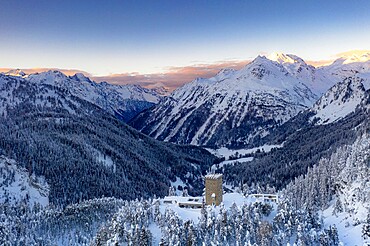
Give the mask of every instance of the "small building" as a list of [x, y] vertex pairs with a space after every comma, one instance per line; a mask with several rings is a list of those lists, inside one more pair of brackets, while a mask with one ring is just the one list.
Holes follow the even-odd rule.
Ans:
[[177, 197], [175, 196], [166, 196], [163, 200], [163, 204], [175, 204], [179, 203], [177, 201]]
[[220, 205], [223, 200], [222, 178], [222, 174], [210, 174], [205, 176], [205, 195], [206, 205], [216, 205], [216, 206]]
[[260, 200], [264, 202], [271, 202], [278, 203], [278, 196], [275, 194], [251, 194], [248, 196], [259, 200]]
[[202, 206], [202, 198], [198, 197], [189, 197], [171, 196], [166, 196], [163, 200], [163, 204], [169, 205], [170, 204], [176, 205], [182, 208], [192, 208], [194, 209], [203, 207]]
[[202, 202], [200, 198], [193, 197], [189, 197], [186, 201], [181, 201], [178, 203], [179, 207], [184, 208], [194, 208], [192, 209], [198, 208], [202, 208]]

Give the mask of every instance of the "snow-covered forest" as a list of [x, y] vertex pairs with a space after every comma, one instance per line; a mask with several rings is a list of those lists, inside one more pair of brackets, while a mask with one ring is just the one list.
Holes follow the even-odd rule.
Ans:
[[8, 242], [30, 245], [52, 245], [56, 244], [65, 245], [123, 245], [202, 245], [245, 245], [245, 243], [260, 245], [281, 245], [289, 242], [306, 243], [313, 245], [338, 245], [339, 241], [336, 227], [334, 226], [324, 229], [322, 221], [317, 214], [303, 210], [296, 210], [287, 203], [282, 203], [277, 207], [262, 202], [248, 203], [241, 206], [233, 205], [227, 209], [222, 206], [218, 208], [208, 206], [198, 210], [199, 222], [184, 219], [172, 210], [167, 209], [156, 200], [143, 200], [125, 201], [114, 199], [99, 199], [68, 206], [62, 210], [48, 208], [44, 209], [37, 206], [32, 209], [23, 204], [16, 206], [3, 205], [0, 229], [2, 245], [13, 245]]
[[[236, 245], [368, 245], [370, 240], [370, 133], [369, 118], [370, 92], [365, 85], [366, 79], [358, 75], [340, 78], [342, 82], [332, 86], [311, 108], [297, 104], [299, 109], [291, 115], [286, 114], [281, 122], [260, 119], [258, 114], [253, 116], [257, 129], [247, 129], [249, 133], [258, 131], [251, 141], [221, 145], [225, 140], [236, 141], [244, 132], [236, 130], [231, 136], [214, 134], [210, 136], [217, 144], [213, 146], [180, 145], [152, 138], [127, 125], [122, 119], [124, 113], [106, 103], [104, 96], [106, 84], [99, 85], [81, 76], [67, 76], [57, 72], [48, 72], [37, 75], [0, 75], [0, 245]], [[159, 126], [154, 130], [179, 139], [188, 139], [191, 134], [180, 129], [181, 123], [191, 126], [201, 120], [217, 122], [216, 118], [206, 119], [202, 113], [190, 116], [190, 109], [185, 109], [174, 121], [180, 125], [174, 129], [167, 128], [157, 119]], [[206, 205], [202, 201], [206, 174], [223, 173], [218, 192], [225, 198], [220, 206]], [[165, 195], [186, 198], [190, 204], [198, 196], [197, 205], [165, 203]], [[264, 63], [270, 64], [279, 74], [283, 71], [278, 62], [259, 57], [254, 62], [261, 62], [257, 67], [270, 68]], [[135, 87], [135, 94], [144, 100], [152, 92]], [[231, 126], [225, 114], [216, 115], [227, 121], [220, 125], [219, 132]], [[176, 104], [170, 96], [157, 102], [164, 107], [169, 102]], [[264, 69], [253, 81], [259, 80], [272, 73]], [[124, 88], [112, 86], [116, 93], [127, 92]], [[132, 114], [141, 108], [139, 104], [128, 116], [136, 118]], [[90, 91], [97, 97], [84, 98]], [[158, 107], [146, 108], [143, 115]], [[223, 101], [216, 90], [215, 99]], [[245, 97], [236, 90], [239, 100]], [[162, 112], [171, 118], [169, 109]], [[269, 195], [277, 199], [273, 200], [264, 199]], [[198, 99], [189, 95], [196, 104]], [[256, 193], [267, 195], [259, 198]], [[243, 149], [233, 147], [242, 145]]]
[[[137, 200], [125, 201], [113, 198], [94, 199], [62, 208], [45, 207], [40, 205], [30, 206], [29, 200], [23, 198], [14, 203], [6, 201], [1, 204], [0, 231], [1, 245], [13, 245], [8, 242], [16, 242], [20, 245], [126, 245], [268, 245], [353, 245], [354, 237], [348, 237], [348, 233], [358, 236], [355, 242], [359, 245], [365, 240], [369, 239], [369, 207], [370, 201], [369, 176], [370, 141], [369, 134], [365, 133], [352, 144], [338, 148], [329, 158], [323, 158], [303, 176], [298, 177], [279, 193], [280, 199], [278, 204], [267, 202], [246, 200], [241, 204], [221, 205], [220, 207], [204, 206], [200, 209], [194, 209], [195, 213], [190, 219], [181, 213], [164, 204], [161, 199]], [[8, 179], [3, 172], [3, 181]], [[341, 218], [338, 224], [336, 218]]]

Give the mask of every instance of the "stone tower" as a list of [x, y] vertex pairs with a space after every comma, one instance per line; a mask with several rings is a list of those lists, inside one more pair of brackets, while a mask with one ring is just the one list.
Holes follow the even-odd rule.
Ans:
[[222, 180], [222, 174], [210, 174], [205, 176], [205, 191], [206, 205], [214, 205], [219, 206], [223, 199]]

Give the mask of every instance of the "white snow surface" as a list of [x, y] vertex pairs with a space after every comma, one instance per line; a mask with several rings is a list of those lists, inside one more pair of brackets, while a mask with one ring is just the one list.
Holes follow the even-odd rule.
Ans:
[[353, 246], [357, 245], [358, 246], [364, 245], [362, 237], [362, 228], [363, 224], [366, 220], [367, 214], [370, 210], [370, 202], [363, 202], [356, 199], [361, 192], [364, 196], [365, 194], [370, 192], [370, 183], [368, 183], [367, 189], [363, 190], [363, 189], [357, 181], [345, 189], [344, 193], [338, 198], [342, 200], [341, 201], [347, 203], [351, 210], [351, 214], [345, 211], [341, 213], [333, 214], [335, 203], [336, 200], [332, 201], [332, 205], [326, 210], [322, 211], [322, 215], [324, 219], [325, 227], [335, 224], [338, 230], [339, 239], [345, 244], [343, 245]]
[[313, 106], [312, 111], [316, 112], [316, 117], [320, 118], [317, 124], [325, 124], [333, 122], [344, 117], [355, 110], [357, 106], [361, 103], [364, 97], [365, 91], [370, 89], [370, 52], [363, 52], [365, 53], [345, 56], [336, 60], [330, 65], [321, 67], [318, 70], [327, 74], [338, 82], [324, 94], [317, 103]]
[[314, 118], [319, 118], [318, 124], [328, 124], [345, 117], [356, 109], [360, 104], [365, 97], [365, 89], [363, 85], [363, 79], [359, 77], [352, 78], [348, 78], [341, 82], [335, 85], [326, 92], [315, 104], [312, 108], [311, 111], [315, 112], [315, 115], [311, 117], [311, 121]]
[[[346, 245], [352, 246], [357, 245], [367, 245], [362, 238], [362, 227], [366, 220], [368, 212], [370, 214], [370, 189], [369, 168], [368, 164], [370, 153], [370, 137], [369, 133], [365, 133], [363, 136], [356, 140], [356, 142], [351, 146], [352, 150], [350, 150], [351, 155], [345, 161], [345, 166], [341, 173], [343, 181], [343, 188], [342, 188], [339, 196], [334, 200], [332, 202], [331, 206], [323, 212], [323, 214], [325, 225], [335, 224], [338, 230], [339, 238]], [[343, 212], [335, 214], [332, 213], [337, 199], [339, 199], [343, 207]], [[362, 165], [361, 169], [357, 168]]]
[[16, 161], [7, 158], [3, 156], [0, 156], [0, 203], [4, 203], [7, 196], [9, 199], [9, 203], [13, 205], [20, 202], [24, 201], [31, 207], [37, 203], [44, 207], [49, 204], [48, 194], [49, 196], [49, 186], [45, 180], [44, 177], [32, 175], [30, 177], [26, 169], [17, 166]]
[[[320, 212], [323, 218], [325, 228], [335, 224], [337, 228], [340, 241], [342, 241], [344, 245], [355, 246], [367, 245], [362, 238], [362, 227], [366, 221], [367, 215], [370, 211], [370, 189], [369, 168], [368, 164], [370, 153], [370, 137], [369, 132], [360, 137], [351, 145], [337, 153], [333, 154], [331, 162], [341, 163], [340, 174], [334, 177], [339, 188], [335, 197], [330, 203], [328, 208]], [[339, 200], [343, 211], [338, 211], [334, 212], [334, 208]], [[344, 155], [345, 159], [341, 159]]]
[[[237, 152], [240, 155], [242, 155], [254, 153], [258, 151], [258, 150], [266, 152], [266, 153], [271, 151], [271, 149], [275, 148], [279, 148], [283, 147], [283, 144], [279, 144], [281, 145], [265, 145], [257, 147], [252, 148], [240, 149], [229, 149], [225, 147], [220, 148], [218, 149], [214, 149], [206, 148], [209, 152], [217, 156], [218, 157], [225, 157], [226, 160], [229, 160], [230, 156], [235, 156]], [[245, 161], [251, 161], [249, 159]], [[243, 159], [245, 158], [240, 158]]]
[[367, 215], [368, 207], [369, 209], [369, 204], [356, 203], [354, 206], [354, 210], [356, 211], [354, 216], [350, 216], [349, 214], [345, 212], [337, 214], [338, 215], [333, 215], [334, 204], [327, 209], [322, 212], [321, 214], [324, 220], [324, 226], [328, 227], [335, 224], [338, 230], [338, 234], [340, 241], [344, 243], [344, 245], [353, 246], [359, 246], [363, 245], [362, 233], [362, 229], [363, 223], [357, 224], [357, 221], [363, 222]]
[[108, 167], [113, 167], [114, 172], [116, 167], [116, 166], [114, 162], [113, 161], [110, 156], [106, 155], [105, 155], [99, 151], [97, 151], [97, 160], [105, 166]]

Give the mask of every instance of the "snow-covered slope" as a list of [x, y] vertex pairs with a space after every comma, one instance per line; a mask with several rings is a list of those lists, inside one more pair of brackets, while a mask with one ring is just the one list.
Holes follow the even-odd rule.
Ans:
[[343, 81], [334, 86], [317, 102], [313, 108], [313, 111], [317, 114], [314, 116], [320, 118], [317, 124], [325, 123], [329, 123], [341, 118], [342, 118], [355, 110], [358, 105], [365, 104], [369, 97], [370, 81], [370, 52], [365, 52], [361, 54], [355, 54], [342, 57], [336, 60], [330, 65], [319, 68], [318, 70], [323, 71], [337, 80]]
[[43, 177], [38, 177], [34, 175], [30, 176], [26, 169], [17, 166], [16, 162], [3, 156], [0, 156], [0, 204], [7, 203], [11, 205], [19, 204], [23, 202], [32, 207], [33, 205], [38, 204], [42, 206], [47, 206], [49, 202], [48, 196], [49, 194], [49, 187], [47, 183]]
[[356, 75], [357, 76], [363, 79], [363, 84], [366, 89], [370, 89], [370, 53], [366, 52], [360, 54], [355, 54], [339, 58], [330, 65], [319, 68], [318, 71], [326, 73], [340, 81], [342, 81], [348, 77], [352, 77]]
[[326, 124], [331, 123], [335, 121], [344, 117], [350, 113], [355, 111], [356, 107], [360, 105], [361, 103], [369, 93], [369, 91], [366, 92], [363, 83], [364, 79], [357, 77], [346, 77], [343, 82], [338, 83], [328, 90], [315, 104], [311, 110], [316, 114], [310, 118], [319, 118], [316, 124]]
[[[5, 117], [11, 109], [21, 105], [32, 105], [38, 107], [42, 107], [59, 108], [69, 112], [69, 113], [76, 114], [81, 107], [82, 100], [72, 96], [70, 93], [60, 90], [55, 90], [51, 85], [45, 84], [34, 84], [29, 82], [23, 78], [15, 76], [9, 76], [0, 74], [0, 114]], [[26, 110], [25, 106], [21, 106]]]
[[31, 74], [26, 77], [26, 80], [35, 84], [45, 84], [57, 87], [69, 92], [72, 95], [97, 105], [112, 114], [127, 121], [140, 112], [152, 106], [160, 101], [162, 96], [155, 90], [147, 89], [137, 85], [113, 85], [105, 82], [97, 83], [80, 73], [78, 73], [73, 76], [68, 76], [58, 71], [49, 71], [47, 72]]
[[332, 79], [328, 79], [324, 70], [318, 71], [313, 67], [307, 64], [298, 56], [276, 53], [267, 58], [263, 56], [259, 56], [241, 70], [223, 69], [214, 77], [207, 79], [197, 79], [176, 90], [167, 98], [150, 110], [144, 112], [132, 120], [131, 125], [143, 132], [158, 139], [177, 143], [216, 146], [241, 146], [268, 134], [270, 130], [286, 121], [299, 112], [312, 106], [315, 101], [329, 88], [336, 83]]
[[343, 241], [345, 245], [368, 245], [363, 241], [362, 234], [362, 229], [367, 217], [370, 212], [370, 182], [369, 178], [370, 174], [369, 162], [370, 152], [370, 138], [369, 134], [366, 134], [361, 137], [352, 145], [341, 151], [347, 152], [347, 158], [341, 158], [340, 154], [337, 154], [339, 158], [335, 159], [345, 167], [340, 169], [342, 170], [339, 175], [335, 178], [337, 196], [330, 204], [329, 208], [323, 211], [325, 225], [336, 224], [338, 230], [339, 238]]
[[323, 158], [314, 167], [309, 169], [306, 175], [297, 178], [287, 186], [285, 191], [280, 195], [300, 209], [317, 209], [323, 217], [325, 228], [335, 224], [339, 235], [339, 239], [346, 245], [369, 245], [364, 243], [361, 234], [362, 227], [366, 223], [366, 218], [370, 211], [370, 170], [369, 166], [370, 150], [370, 138], [369, 131], [365, 131], [353, 144], [340, 147], [328, 158]]

